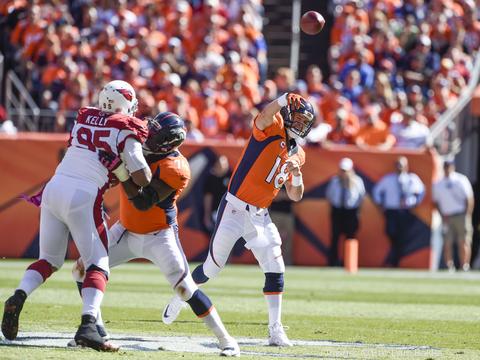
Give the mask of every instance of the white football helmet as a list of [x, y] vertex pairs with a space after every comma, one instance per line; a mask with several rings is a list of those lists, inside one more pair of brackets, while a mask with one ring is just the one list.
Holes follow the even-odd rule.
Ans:
[[106, 84], [100, 92], [99, 95], [99, 108], [103, 111], [113, 113], [121, 113], [126, 115], [133, 116], [137, 109], [138, 101], [136, 97], [135, 91], [129, 83], [121, 80], [115, 80]]

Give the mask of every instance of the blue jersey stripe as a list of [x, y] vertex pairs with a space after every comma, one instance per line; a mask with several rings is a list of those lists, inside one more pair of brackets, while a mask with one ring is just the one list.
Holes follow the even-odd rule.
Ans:
[[271, 143], [276, 140], [283, 138], [279, 135], [275, 135], [266, 139], [262, 141], [257, 141], [252, 135], [247, 146], [246, 150], [236, 171], [232, 177], [229, 187], [229, 192], [235, 195], [239, 189], [243, 182], [243, 181], [253, 165], [260, 155], [263, 150]]
[[213, 232], [209, 246], [209, 252], [211, 256], [214, 263], [220, 268], [222, 267], [216, 262], [215, 257], [213, 253], [213, 242], [214, 242], [217, 231], [222, 219], [227, 202], [225, 198], [226, 198], [226, 193], [222, 198], [219, 207], [217, 211], [217, 215], [215, 223], [215, 227]]
[[176, 194], [176, 191], [173, 191], [167, 198], [160, 202], [155, 206], [157, 206], [164, 210], [166, 217], [166, 221], [168, 225], [172, 225], [176, 223], [177, 219], [177, 212], [176, 208], [174, 204], [174, 198]]

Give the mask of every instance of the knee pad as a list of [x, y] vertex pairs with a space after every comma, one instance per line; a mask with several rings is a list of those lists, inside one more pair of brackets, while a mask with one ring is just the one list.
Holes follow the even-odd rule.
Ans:
[[57, 270], [57, 268], [51, 265], [48, 261], [44, 259], [41, 259], [31, 264], [27, 269], [36, 271], [42, 276], [43, 280], [44, 281], [51, 276], [52, 273]]
[[198, 290], [198, 286], [195, 283], [190, 274], [188, 274], [174, 289], [177, 294], [182, 300], [187, 301], [193, 297], [194, 293]]
[[285, 273], [285, 266], [280, 246], [278, 245], [274, 245], [270, 247], [263, 248], [260, 254], [257, 251], [256, 255], [260, 265], [262, 269], [265, 273]]
[[273, 294], [282, 293], [284, 288], [284, 274], [282, 273], [265, 273], [265, 284], [263, 290], [264, 294]]
[[99, 290], [105, 293], [106, 284], [108, 280], [108, 273], [92, 264], [87, 270], [83, 284], [81, 289], [88, 288], [94, 288]]
[[213, 306], [213, 305], [210, 299], [199, 289], [197, 289], [193, 295], [187, 302], [190, 306], [195, 314], [199, 317], [203, 317], [209, 314]]
[[209, 279], [209, 277], [205, 275], [203, 268], [203, 267], [202, 263], [201, 265], [197, 266], [192, 273], [192, 277], [195, 283], [197, 284], [201, 284], [206, 283]]
[[92, 264], [87, 269], [85, 275], [85, 279], [84, 279], [82, 288], [94, 288], [104, 292], [106, 287], [106, 284], [108, 280], [108, 272], [101, 268], [97, 266]]

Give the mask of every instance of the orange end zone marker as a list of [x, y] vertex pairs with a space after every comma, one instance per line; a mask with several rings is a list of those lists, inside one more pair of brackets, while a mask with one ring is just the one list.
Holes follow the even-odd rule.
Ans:
[[346, 271], [352, 273], [357, 273], [358, 271], [358, 240], [356, 239], [347, 239], [345, 242], [344, 246], [345, 250], [344, 259], [344, 266]]

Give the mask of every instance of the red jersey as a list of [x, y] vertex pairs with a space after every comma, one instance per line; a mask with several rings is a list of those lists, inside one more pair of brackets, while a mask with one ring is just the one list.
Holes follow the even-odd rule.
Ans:
[[72, 130], [69, 145], [94, 151], [100, 149], [118, 155], [122, 152], [127, 138], [132, 137], [142, 143], [146, 140], [148, 133], [147, 122], [138, 118], [118, 113], [106, 113], [97, 108], [89, 107], [84, 107], [79, 109], [75, 124]]
[[[122, 187], [120, 198], [120, 221], [125, 228], [129, 231], [140, 234], [145, 234], [164, 229], [169, 227], [177, 222], [177, 210], [176, 201], [178, 197], [188, 184], [190, 177], [190, 169], [187, 159], [179, 152], [177, 151], [165, 156], [159, 156], [151, 155], [147, 157], [154, 178], [160, 179], [175, 190], [167, 198], [146, 211], [141, 211], [135, 208], [131, 202], [129, 201], [125, 192]], [[155, 157], [152, 163], [150, 157]]]
[[298, 152], [294, 155], [289, 157], [285, 131], [283, 119], [279, 112], [274, 117], [274, 123], [262, 131], [257, 128], [255, 119], [252, 134], [232, 175], [229, 185], [229, 192], [244, 201], [254, 206], [265, 208], [269, 207], [272, 201], [278, 193], [283, 184], [292, 176], [286, 172], [286, 161], [290, 159], [298, 162], [301, 167], [305, 161], [305, 153], [302, 148], [298, 147]]
[[98, 153], [100, 150], [119, 155], [123, 152], [126, 140], [131, 137], [142, 143], [145, 141], [148, 134], [147, 122], [134, 117], [116, 113], [106, 113], [96, 108], [84, 107], [79, 110], [75, 123], [71, 131], [68, 149], [62, 161], [57, 168], [55, 173], [86, 180], [93, 181], [99, 188], [103, 188], [109, 180], [108, 170], [103, 166], [98, 157]]

